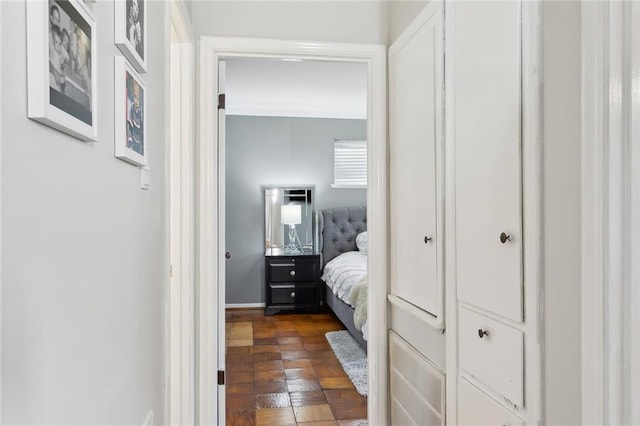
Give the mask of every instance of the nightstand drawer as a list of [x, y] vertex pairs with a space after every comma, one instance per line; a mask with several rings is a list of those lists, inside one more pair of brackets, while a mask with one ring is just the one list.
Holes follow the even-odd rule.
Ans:
[[269, 282], [297, 282], [312, 281], [316, 280], [318, 275], [317, 268], [317, 262], [305, 259], [294, 259], [284, 258], [282, 259], [270, 259], [269, 262], [268, 268], [270, 275], [268, 278]]
[[265, 314], [270, 315], [279, 312], [289, 312], [299, 310], [312, 310], [316, 312], [322, 309], [323, 303], [322, 285], [319, 279], [320, 269], [320, 255], [294, 255], [292, 256], [267, 256], [265, 276], [266, 280], [265, 293]]
[[271, 295], [271, 302], [273, 305], [292, 304], [300, 305], [317, 303], [318, 297], [318, 286], [315, 282], [308, 284], [269, 284]]

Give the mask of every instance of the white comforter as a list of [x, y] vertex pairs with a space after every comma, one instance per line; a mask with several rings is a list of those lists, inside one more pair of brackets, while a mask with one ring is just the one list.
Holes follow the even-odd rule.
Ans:
[[342, 254], [333, 259], [325, 265], [323, 274], [321, 278], [332, 290], [340, 299], [354, 307], [356, 302], [353, 298], [352, 291], [354, 287], [361, 279], [367, 275], [367, 256], [358, 251], [350, 251]]

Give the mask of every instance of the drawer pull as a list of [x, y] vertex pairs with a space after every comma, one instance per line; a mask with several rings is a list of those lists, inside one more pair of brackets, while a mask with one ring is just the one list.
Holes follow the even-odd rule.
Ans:
[[507, 241], [511, 241], [512, 237], [509, 235], [503, 232], [500, 235], [500, 239], [501, 243], [505, 244]]
[[427, 244], [432, 241], [432, 237], [425, 236], [424, 239], [424, 243]]
[[293, 270], [289, 272], [291, 273], [290, 274], [292, 277], [295, 276], [296, 272]]
[[290, 294], [291, 297], [294, 298], [295, 298], [296, 293], [294, 292], [296, 291], [292, 291]]
[[478, 334], [480, 338], [483, 338], [484, 336], [488, 336], [489, 334], [488, 330], [478, 329]]

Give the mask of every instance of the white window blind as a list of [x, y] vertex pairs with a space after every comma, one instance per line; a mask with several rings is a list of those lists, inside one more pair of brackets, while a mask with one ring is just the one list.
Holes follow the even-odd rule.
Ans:
[[366, 187], [367, 183], [367, 141], [356, 141], [336, 140], [334, 143], [334, 183], [331, 187], [338, 188], [343, 188]]

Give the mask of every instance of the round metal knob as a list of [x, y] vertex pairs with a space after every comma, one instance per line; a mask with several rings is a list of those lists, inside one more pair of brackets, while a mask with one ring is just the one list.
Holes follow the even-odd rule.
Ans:
[[432, 237], [425, 236], [424, 239], [424, 243], [427, 244], [432, 241]]
[[231, 257], [231, 254], [228, 250], [225, 254], [225, 258], [228, 259], [232, 258]]
[[484, 338], [483, 337], [488, 335], [489, 334], [488, 330], [478, 329], [478, 334], [480, 338]]
[[295, 276], [296, 272], [293, 270], [289, 272], [291, 273], [290, 274], [292, 277]]
[[511, 236], [503, 232], [500, 235], [500, 240], [503, 244], [507, 242], [507, 241], [511, 241]]
[[296, 291], [292, 291], [290, 294], [290, 297], [295, 298], [296, 293], [294, 292]]

